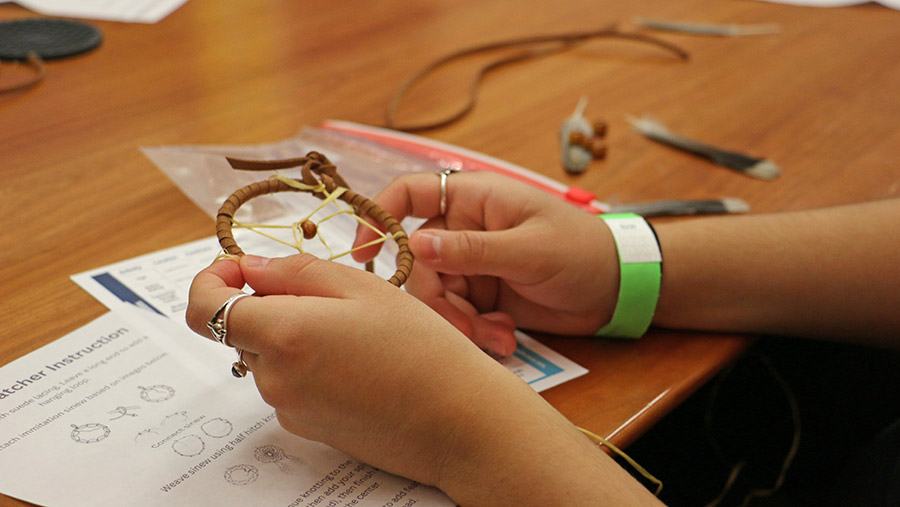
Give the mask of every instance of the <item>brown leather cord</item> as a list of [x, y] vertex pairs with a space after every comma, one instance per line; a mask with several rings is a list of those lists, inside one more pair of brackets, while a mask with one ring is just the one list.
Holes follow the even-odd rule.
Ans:
[[302, 182], [315, 187], [319, 182], [313, 174], [326, 175], [339, 186], [349, 189], [349, 185], [337, 172], [337, 168], [323, 154], [313, 151], [303, 157], [275, 160], [260, 161], [226, 157], [226, 159], [233, 169], [256, 171], [270, 171], [282, 169], [301, 167]]
[[25, 63], [27, 65], [31, 67], [35, 74], [25, 81], [8, 85], [0, 86], [0, 94], [19, 91], [35, 86], [43, 80], [46, 74], [46, 72], [43, 60], [34, 52], [30, 52]]
[[[402, 286], [410, 275], [414, 259], [408, 244], [408, 237], [400, 223], [390, 214], [371, 200], [349, 189], [342, 177], [337, 172], [336, 168], [323, 154], [311, 152], [305, 157], [280, 160], [262, 161], [231, 158], [227, 159], [233, 168], [258, 171], [301, 167], [301, 177], [297, 181], [309, 186], [318, 187], [321, 183], [330, 194], [340, 187], [347, 189], [337, 198], [351, 206], [355, 214], [361, 218], [370, 217], [383, 226], [397, 244], [399, 250], [396, 259], [396, 271], [387, 281], [398, 287]], [[321, 199], [327, 198], [326, 193], [300, 189], [279, 180], [271, 179], [252, 183], [241, 188], [228, 197], [217, 213], [216, 233], [223, 250], [230, 255], [241, 257], [245, 253], [236, 243], [232, 231], [234, 216], [240, 206], [255, 197], [268, 194], [289, 191], [298, 192], [307, 191]], [[367, 271], [374, 272], [374, 263], [370, 261], [366, 266]]]
[[[409, 132], [416, 132], [433, 129], [451, 124], [465, 116], [474, 108], [477, 98], [479, 85], [486, 75], [494, 70], [513, 63], [558, 53], [590, 40], [600, 38], [617, 38], [656, 45], [674, 54], [683, 61], [689, 59], [689, 54], [681, 48], [663, 40], [638, 33], [622, 32], [614, 24], [599, 30], [551, 35], [532, 36], [484, 44], [456, 51], [439, 58], [428, 64], [403, 83], [394, 94], [388, 106], [385, 119], [386, 127], [397, 130]], [[417, 124], [397, 124], [396, 116], [403, 99], [410, 89], [433, 71], [455, 60], [481, 53], [502, 49], [535, 45], [537, 44], [556, 44], [549, 48], [530, 49], [490, 63], [480, 68], [469, 87], [468, 100], [459, 110], [441, 119]]]

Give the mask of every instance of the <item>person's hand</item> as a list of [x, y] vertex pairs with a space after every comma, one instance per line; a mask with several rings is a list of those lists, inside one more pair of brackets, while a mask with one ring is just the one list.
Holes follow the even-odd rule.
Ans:
[[247, 283], [256, 293], [235, 303], [226, 324], [228, 343], [241, 349], [263, 399], [276, 410], [279, 423], [290, 432], [328, 444], [376, 466], [428, 484], [437, 484], [442, 461], [454, 436], [469, 433], [462, 427], [486, 384], [498, 392], [524, 384], [471, 343], [468, 339], [419, 301], [369, 272], [303, 255], [271, 260], [245, 255], [239, 263], [229, 260], [218, 261], [198, 274], [192, 284], [187, 312], [188, 325], [197, 333], [210, 338], [206, 323], [220, 305]]
[[[448, 176], [446, 216], [440, 216], [440, 179], [431, 173], [400, 177], [387, 187], [373, 200], [399, 220], [411, 216], [429, 219], [421, 229], [410, 236], [410, 247], [415, 256], [415, 263], [407, 289], [452, 323], [481, 347], [497, 354], [510, 355], [516, 347], [513, 331], [515, 327], [560, 334], [591, 334], [610, 320], [617, 296], [618, 284], [618, 264], [615, 244], [607, 227], [600, 219], [528, 185], [491, 173], [463, 173]], [[356, 246], [374, 240], [374, 233], [365, 227], [359, 227]], [[354, 257], [362, 262], [376, 255], [378, 246], [355, 251]]]
[[656, 505], [654, 498], [521, 380], [483, 352], [455, 328], [421, 302], [371, 273], [304, 255], [269, 260], [253, 256], [217, 261], [194, 277], [186, 318], [193, 331], [212, 339], [206, 324], [223, 302], [247, 284], [255, 290], [254, 296], [240, 299], [231, 309], [226, 325], [228, 343], [241, 349], [263, 400], [274, 408], [280, 425], [294, 434], [330, 445], [373, 466], [440, 488], [461, 505], [545, 505], [566, 499], [567, 505], [629, 505], [645, 502]]

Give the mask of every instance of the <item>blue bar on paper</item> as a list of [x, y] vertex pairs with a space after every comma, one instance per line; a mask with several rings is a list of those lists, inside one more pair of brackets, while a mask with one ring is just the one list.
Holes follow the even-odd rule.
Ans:
[[548, 360], [521, 344], [519, 344], [514, 352], [514, 356], [543, 373], [543, 376], [530, 381], [529, 384], [539, 381], [556, 374], [560, 373], [564, 370], [557, 365], [548, 361]]
[[152, 311], [164, 316], [165, 315], [137, 294], [123, 284], [117, 279], [107, 272], [92, 276], [94, 280], [120, 299], [121, 301], [133, 304], [141, 308]]

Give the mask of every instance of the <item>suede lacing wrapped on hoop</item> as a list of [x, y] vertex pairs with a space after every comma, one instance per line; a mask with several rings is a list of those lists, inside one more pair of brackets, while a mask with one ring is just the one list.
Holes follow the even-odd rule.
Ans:
[[[349, 254], [356, 250], [377, 244], [390, 239], [395, 241], [399, 250], [396, 257], [396, 271], [387, 281], [398, 287], [402, 286], [408, 278], [413, 266], [413, 256], [409, 248], [407, 235], [399, 221], [371, 200], [351, 190], [344, 179], [338, 174], [337, 169], [322, 153], [312, 152], [303, 157], [279, 160], [264, 161], [226, 158], [233, 169], [257, 171], [268, 171], [301, 167], [301, 179], [296, 179], [277, 174], [266, 180], [254, 182], [237, 190], [227, 198], [217, 213], [216, 233], [225, 255], [237, 257], [244, 255], [233, 236], [233, 227], [246, 228], [302, 251], [302, 241], [317, 236], [319, 227], [324, 221], [343, 213], [350, 214], [360, 223], [375, 231], [379, 237], [375, 240], [335, 255], [324, 240], [319, 237], [331, 254], [329, 260]], [[264, 226], [256, 224], [241, 224], [234, 219], [235, 214], [242, 205], [258, 196], [289, 191], [310, 193], [323, 201], [319, 207], [302, 220], [288, 226]], [[291, 228], [295, 239], [293, 244], [279, 240], [258, 230], [266, 227]], [[316, 224], [310, 220], [311, 216], [329, 203], [333, 203], [340, 208], [338, 212], [323, 219]], [[382, 232], [367, 221], [365, 217], [370, 217], [382, 226], [386, 232]], [[337, 200], [344, 201], [351, 209], [345, 209], [336, 204]], [[374, 272], [374, 264], [371, 260], [366, 265], [367, 271]]]

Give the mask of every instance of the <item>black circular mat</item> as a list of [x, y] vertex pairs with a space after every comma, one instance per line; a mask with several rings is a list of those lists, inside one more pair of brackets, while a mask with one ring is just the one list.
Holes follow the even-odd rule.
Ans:
[[94, 27], [85, 23], [67, 20], [38, 18], [29, 18], [0, 22], [0, 59], [26, 60], [30, 51], [34, 52], [43, 59], [63, 58], [85, 52], [97, 47], [102, 42], [102, 34]]

